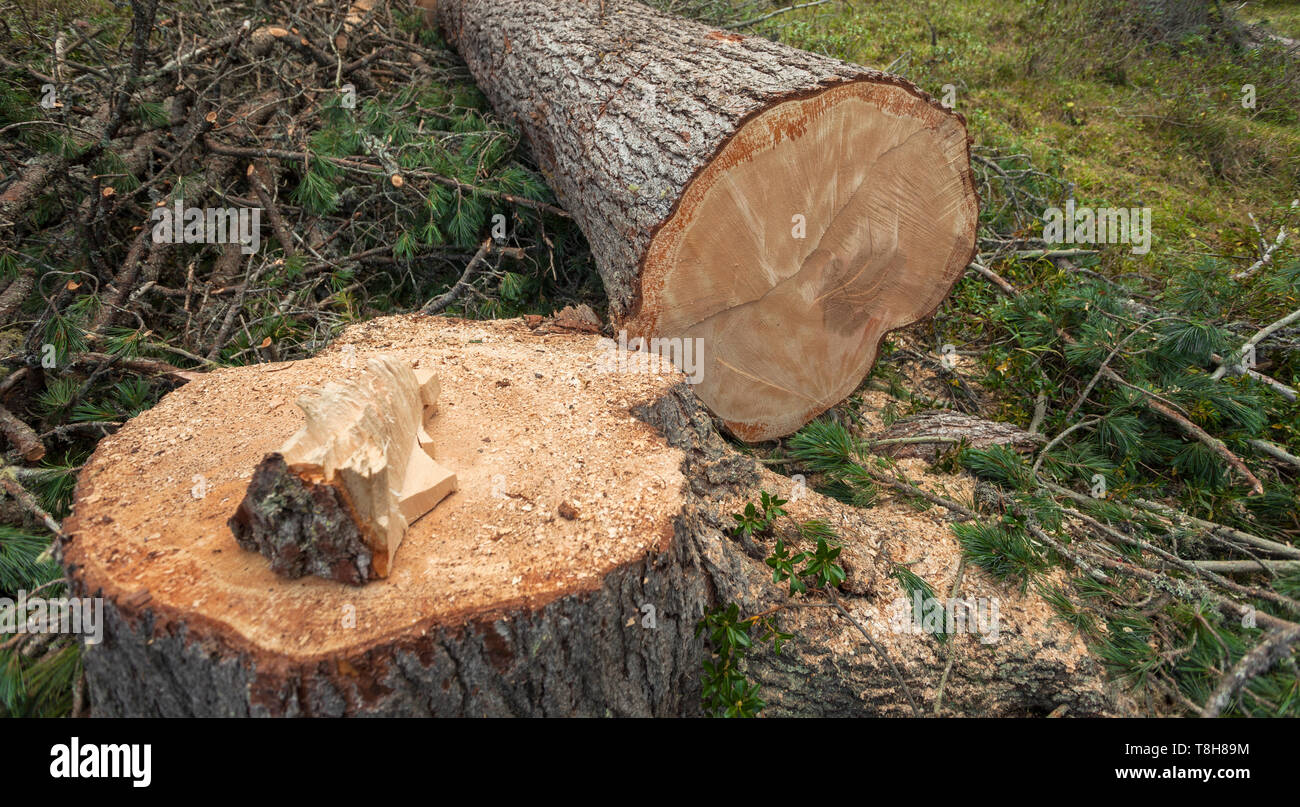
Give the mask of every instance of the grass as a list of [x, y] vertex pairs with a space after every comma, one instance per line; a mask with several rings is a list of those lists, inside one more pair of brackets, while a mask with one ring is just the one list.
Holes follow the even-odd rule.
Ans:
[[[1095, 40], [1109, 36], [1103, 24], [1088, 28], [1045, 9], [1043, 3], [1011, 0], [954, 0], [924, 4], [897, 2], [838, 4], [801, 11], [773, 21], [767, 29], [789, 44], [882, 69], [889, 65], [938, 98], [947, 84], [956, 87], [956, 109], [965, 115], [976, 145], [1027, 152], [1036, 165], [1055, 171], [1072, 184], [1080, 204], [1151, 207], [1155, 237], [1151, 253], [1140, 257], [1117, 251], [1104, 257], [1113, 272], [1138, 271], [1158, 278], [1181, 270], [1192, 253], [1252, 256], [1254, 240], [1247, 213], [1272, 226], [1294, 218], [1288, 205], [1300, 192], [1300, 128], [1296, 127], [1297, 67], [1273, 82], [1264, 80], [1278, 69], [1248, 52], [1237, 53], [1191, 34], [1178, 41], [1120, 55], [1093, 56]], [[1300, 22], [1300, 5], [1269, 2], [1269, 11]], [[1256, 110], [1241, 108], [1241, 85], [1256, 84]]]
[[1251, 23], [1263, 25], [1279, 35], [1294, 39], [1300, 39], [1300, 5], [1290, 0], [1255, 0], [1246, 4], [1241, 11], [1242, 18]]

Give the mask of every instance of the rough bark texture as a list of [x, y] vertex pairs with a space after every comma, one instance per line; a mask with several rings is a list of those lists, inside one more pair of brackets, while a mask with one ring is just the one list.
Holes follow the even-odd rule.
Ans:
[[[951, 410], [932, 410], [898, 419], [878, 434], [871, 434], [870, 440], [894, 441], [877, 447], [877, 452], [895, 458], [913, 457], [933, 461], [941, 451], [949, 450], [963, 442], [972, 448], [985, 448], [995, 445], [1002, 445], [1024, 453], [1047, 442], [1043, 435], [1029, 432], [1013, 424], [990, 420]], [[936, 438], [931, 442], [924, 438]]]
[[[225, 372], [179, 391], [106, 441], [82, 478], [62, 555], [78, 595], [105, 595], [105, 641], [86, 650], [85, 666], [95, 715], [697, 715], [705, 644], [694, 636], [694, 625], [709, 605], [733, 600], [751, 614], [785, 599], [766, 568], [726, 534], [731, 513], [762, 490], [779, 491], [790, 484], [727, 446], [687, 385], [666, 379], [653, 395], [622, 413], [653, 427], [651, 442], [633, 452], [642, 466], [665, 450], [680, 459], [669, 533], [569, 594], [528, 600], [510, 599], [508, 585], [493, 607], [457, 612], [437, 597], [427, 607], [440, 617], [368, 629], [377, 638], [329, 652], [268, 650], [266, 644], [231, 630], [219, 598], [199, 599], [189, 591], [131, 591], [123, 566], [166, 563], [170, 547], [136, 550], [112, 532], [113, 503], [133, 498], [132, 473], [112, 453], [168, 441], [167, 428], [188, 411], [177, 398], [208, 399], [224, 384], [250, 384], [251, 368]], [[1043, 603], [967, 570], [962, 594], [1003, 598], [1001, 638], [989, 645], [961, 635], [948, 644], [958, 650], [944, 698], [945, 710], [960, 715], [1036, 715], [1066, 704], [1075, 716], [1110, 712], [1097, 664]], [[945, 591], [960, 553], [939, 513], [918, 513], [904, 505], [859, 510], [805, 491], [789, 504], [795, 518], [825, 517], [842, 532], [849, 575], [841, 601], [890, 651], [917, 699], [929, 708], [949, 652], [930, 637], [891, 632], [885, 619], [890, 603], [902, 596], [888, 574], [892, 561], [908, 562]], [[782, 612], [782, 625], [799, 636], [780, 656], [754, 655], [748, 669], [776, 715], [910, 715], [898, 683], [852, 627], [823, 608], [795, 607]], [[458, 335], [488, 353], [514, 345], [526, 354], [545, 349], [549, 356], [598, 351], [589, 335], [535, 335], [516, 323], [438, 324], [438, 320], [402, 317], [367, 323], [340, 338], [360, 351], [412, 349], [422, 354]], [[377, 587], [405, 585], [400, 564], [392, 578], [357, 590], [314, 579], [276, 582], [264, 621], [278, 622], [295, 592], [373, 592]], [[556, 519], [541, 522], [536, 538], [551, 547], [575, 522], [567, 498]], [[577, 397], [596, 396], [617, 411], [624, 404], [593, 374], [577, 378]], [[450, 374], [448, 419], [469, 401], [461, 378]], [[232, 540], [196, 538], [202, 551], [238, 552]], [[532, 412], [509, 411], [503, 417], [544, 424], [546, 408]], [[424, 538], [415, 536], [403, 562], [419, 558]], [[484, 392], [502, 396], [511, 389], [487, 383]], [[431, 568], [419, 574], [440, 579], [446, 571]], [[274, 578], [250, 580], [250, 593]]]
[[373, 570], [371, 550], [344, 495], [332, 484], [310, 484], [290, 471], [281, 454], [273, 453], [255, 469], [247, 494], [228, 523], [240, 548], [258, 552], [269, 559], [273, 571], [292, 580], [310, 574], [357, 586], [377, 577]]
[[[698, 713], [700, 645], [693, 640], [694, 621], [708, 595], [700, 557], [692, 556], [689, 537], [681, 536], [667, 553], [621, 568], [592, 593], [564, 598], [535, 611], [474, 620], [460, 626], [404, 636], [362, 654], [287, 669], [261, 662], [226, 644], [211, 641], [189, 624], [166, 621], [146, 607], [137, 611], [106, 602], [106, 640], [87, 648], [84, 661], [95, 716], [665, 716]], [[645, 602], [658, 604], [656, 629], [626, 624]]]
[[521, 126], [549, 183], [587, 235], [616, 320], [630, 315], [639, 295], [638, 271], [652, 236], [674, 208], [688, 183], [748, 117], [779, 102], [854, 79], [904, 83], [888, 74], [798, 50], [760, 38], [728, 34], [625, 0], [436, 0], [438, 24], [498, 113]]

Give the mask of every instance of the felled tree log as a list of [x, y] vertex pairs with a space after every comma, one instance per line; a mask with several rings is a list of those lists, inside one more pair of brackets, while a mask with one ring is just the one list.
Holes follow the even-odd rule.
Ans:
[[432, 460], [433, 443], [425, 429], [425, 419], [435, 406], [439, 393], [439, 382], [429, 367], [413, 369], [407, 362], [385, 355], [370, 359], [361, 377], [347, 383], [328, 383], [319, 393], [299, 399], [307, 421], [287, 442], [257, 465], [245, 497], [228, 523], [239, 545], [268, 557], [275, 572], [294, 579], [308, 573], [356, 585], [386, 576], [410, 523], [425, 515], [457, 487], [456, 475]]
[[610, 300], [610, 314], [632, 338], [697, 339], [705, 357], [696, 393], [735, 435], [751, 442], [786, 435], [849, 395], [870, 370], [884, 334], [933, 313], [974, 255], [978, 202], [972, 179], [965, 121], [902, 78], [740, 34], [722, 32], [624, 0], [421, 0], [500, 115], [521, 127], [550, 185], [586, 234]]
[[[753, 614], [785, 599], [766, 568], [726, 534], [733, 513], [764, 490], [786, 494], [792, 480], [771, 474], [729, 447], [680, 375], [608, 374], [592, 334], [535, 332], [519, 321], [478, 323], [408, 315], [352, 327], [328, 352], [311, 360], [217, 371], [192, 381], [101, 442], [80, 477], [60, 554], [76, 593], [105, 596], [105, 637], [83, 654], [92, 707], [97, 715], [698, 715], [705, 644], [693, 631], [707, 607], [731, 600]], [[304, 414], [290, 402], [300, 391], [359, 376], [341, 358], [383, 354], [435, 369], [444, 387], [438, 414], [428, 425], [441, 462], [460, 476], [461, 489], [409, 528], [387, 578], [357, 588], [317, 577], [283, 579], [261, 555], [241, 550], [227, 525], [258, 463], [304, 424]], [[1044, 602], [967, 570], [962, 594], [1001, 598], [1000, 640], [988, 645], [964, 636], [949, 681], [944, 708], [960, 714], [1041, 714], [1065, 703], [1075, 715], [1108, 711], [1098, 666]], [[906, 562], [940, 591], [950, 586], [960, 552], [942, 515], [896, 504], [860, 511], [805, 490], [788, 505], [795, 518], [823, 517], [841, 529], [849, 577], [840, 601], [887, 646], [919, 702], [932, 699], [948, 657], [932, 637], [890, 632], [890, 612], [903, 595], [888, 573], [892, 562]], [[850, 625], [820, 608], [792, 608], [780, 617], [800, 635], [780, 657], [754, 655], [748, 666], [775, 714], [911, 714], [899, 683]]]

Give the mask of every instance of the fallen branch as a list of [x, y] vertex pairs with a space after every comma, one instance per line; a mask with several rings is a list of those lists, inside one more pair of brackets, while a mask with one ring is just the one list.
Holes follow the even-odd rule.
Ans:
[[[1258, 331], [1249, 339], [1243, 345], [1239, 350], [1237, 362], [1239, 366], [1255, 345], [1273, 333], [1300, 319], [1300, 309], [1297, 309], [1284, 317], [1266, 326]], [[1212, 373], [1212, 378], [1219, 380], [1230, 370], [1228, 363], [1223, 363]]]
[[1197, 568], [1218, 573], [1249, 573], [1268, 572], [1273, 574], [1300, 571], [1300, 560], [1197, 560], [1192, 562]]
[[1244, 280], [1250, 278], [1261, 269], [1270, 264], [1274, 253], [1282, 244], [1288, 235], [1285, 226], [1280, 226], [1277, 237], [1272, 244], [1268, 243], [1253, 214], [1247, 213], [1253, 225], [1260, 237], [1261, 255], [1260, 259], [1246, 269], [1233, 275], [1232, 280]]
[[1288, 628], [1279, 628], [1270, 632], [1263, 643], [1242, 657], [1224, 677], [1207, 702], [1203, 712], [1205, 717], [1217, 717], [1251, 679], [1265, 672], [1290, 654], [1290, 646], [1300, 640], [1300, 627], [1294, 626]]
[[[279, 149], [242, 147], [233, 146], [205, 138], [203, 145], [214, 153], [227, 156], [272, 159], [286, 159], [307, 163], [314, 159], [327, 160], [331, 163], [353, 171], [387, 177], [392, 177], [383, 167], [345, 158], [320, 157], [306, 153]], [[468, 193], [473, 193], [548, 212], [564, 218], [572, 218], [568, 212], [554, 205], [488, 189], [428, 171], [409, 170], [403, 172], [401, 176], [428, 179], [442, 185]]]
[[1238, 619], [1254, 619], [1258, 624], [1287, 629], [1300, 629], [1300, 625], [1273, 616], [1248, 605], [1243, 605], [1213, 591], [1196, 580], [1175, 580], [1161, 573], [1103, 556], [1093, 554], [1092, 559], [1098, 566], [1143, 580], [1165, 593], [1194, 605], [1204, 599], [1210, 601], [1222, 612]]
[[1004, 293], [1008, 296], [1014, 297], [1018, 295], [1018, 290], [1011, 284], [994, 271], [977, 262], [972, 262], [969, 266], [996, 286]]
[[0, 404], [0, 433], [4, 434], [17, 451], [28, 461], [36, 461], [45, 456], [46, 449], [32, 428], [14, 415], [4, 406]]
[[1206, 531], [1210, 534], [1226, 537], [1285, 557], [1300, 559], [1300, 549], [1289, 545], [1267, 539], [1224, 525], [1204, 520], [1179, 511], [1159, 503], [1143, 499], [1135, 499], [1133, 503], [1142, 509], [1159, 514], [1176, 523], [1182, 521]]
[[1094, 418], [1077, 423], [1063, 430], [1046, 445], [1040, 452], [1031, 469], [1031, 474], [1037, 477], [1041, 465], [1049, 451], [1063, 440], [1067, 436], [1076, 430], [1090, 426], [1100, 422], [1101, 418]]
[[[489, 238], [484, 240], [455, 285], [447, 292], [431, 300], [422, 307], [421, 312], [427, 315], [434, 315], [440, 312], [459, 299], [468, 288], [486, 262], [486, 258], [493, 247], [493, 241]], [[518, 258], [522, 257], [522, 251], [517, 249], [504, 249], [498, 248], [497, 253], [502, 254], [508, 254]]]
[[824, 589], [836, 609], [862, 634], [873, 649], [886, 663], [890, 668], [908, 701], [914, 716], [918, 717], [922, 714], [917, 704], [899, 669], [886, 651], [874, 639], [870, 634], [843, 606], [839, 601], [832, 587], [828, 585]]
[[[1205, 445], [1222, 458], [1250, 487], [1252, 495], [1263, 495], [1264, 489], [1263, 484], [1249, 469], [1241, 459], [1231, 452], [1224, 443], [1176, 411], [1153, 392], [1129, 383], [1103, 363], [1098, 372], [1106, 379], [1143, 394], [1149, 408], [1176, 425], [1181, 431]], [[1017, 288], [996, 273], [976, 263], [971, 263], [971, 267], [988, 279], [1009, 296], [1020, 296]], [[1260, 331], [1248, 346], [1261, 339], [1295, 319], [1300, 319], [1300, 309], [1291, 315]], [[1078, 342], [1069, 334], [1059, 328], [1056, 333], [1068, 344], [1074, 345]]]
[[830, 0], [810, 0], [812, 1], [781, 8], [771, 12], [748, 19], [724, 25], [723, 28], [732, 30], [747, 27], [788, 12], [821, 5]]
[[1199, 566], [1196, 562], [1188, 561], [1147, 541], [1121, 532], [1074, 508], [1062, 508], [1064, 512], [1091, 527], [1097, 534], [1113, 543], [1136, 547], [1153, 554], [1168, 563], [1184, 571], [1189, 572], [1241, 595], [1267, 600], [1300, 616], [1300, 602], [1268, 590], [1250, 586], [1245, 586], [1223, 577], [1211, 570]]
[[[1116, 500], [1106, 499], [1107, 506], [1116, 508], [1130, 520], [1139, 520], [1142, 516], [1139, 509], [1159, 516], [1170, 523], [1185, 528], [1192, 526], [1211, 534], [1226, 536], [1243, 543], [1286, 557], [1300, 559], [1300, 549], [1264, 538], [1224, 525], [1200, 519], [1159, 503], [1142, 499], [1135, 499], [1132, 507]], [[1056, 484], [1044, 481], [1043, 485], [1050, 491], [1083, 504], [1097, 504], [1098, 500]]]
[[[123, 357], [97, 352], [85, 352], [74, 355], [73, 364], [99, 364], [109, 361], [114, 361], [116, 366], [135, 372], [170, 376], [181, 381], [190, 381], [194, 373], [174, 366], [162, 360], [137, 357]], [[195, 356], [191, 356], [195, 361], [205, 362], [212, 367], [220, 366], [215, 363]]]
[[[1300, 398], [1300, 392], [1293, 388], [1269, 376], [1250, 368], [1239, 368], [1244, 370], [1245, 375], [1270, 387], [1287, 400], [1293, 402]], [[1217, 354], [1211, 354], [1210, 358], [1220, 366], [1228, 361]]]
[[[248, 181], [262, 206], [266, 211], [271, 222], [273, 232], [281, 246], [285, 258], [292, 257], [295, 253], [292, 238], [269, 188], [265, 184], [257, 165], [250, 163], [247, 170]], [[269, 175], [271, 171], [268, 165], [266, 169]]]
[[[952, 635], [948, 648], [948, 658], [937, 688], [932, 711], [936, 716], [940, 713], [945, 688], [956, 658], [956, 647], [961, 635], [960, 631]], [[955, 600], [959, 592], [963, 577], [966, 561], [964, 555], [959, 559], [953, 582], [949, 594], [949, 602]]]
[[35, 274], [30, 268], [21, 267], [18, 274], [8, 284], [0, 295], [0, 322], [11, 322], [13, 316], [18, 310], [35, 284]]
[[[1141, 390], [1147, 397], [1147, 405], [1173, 423], [1186, 433], [1204, 444], [1226, 461], [1251, 488], [1251, 495], [1262, 495], [1264, 491], [1263, 484], [1249, 469], [1242, 460], [1229, 450], [1221, 440], [1212, 436], [1164, 403], [1156, 399], [1153, 394]], [[1119, 377], [1112, 371], [1107, 370], [1108, 377], [1113, 376], [1116, 381]]]
[[1295, 466], [1300, 467], [1300, 457], [1295, 456], [1276, 444], [1267, 441], [1256, 439], [1249, 439], [1247, 443], [1257, 450], [1280, 461], [1288, 463]]
[[996, 257], [1041, 258], [1049, 259], [1083, 257], [1100, 254], [1098, 250], [1076, 248], [1074, 249], [1060, 249], [1056, 250], [1044, 249], [1036, 249], [1014, 250], [999, 255], [991, 254], [980, 254], [981, 259], [988, 259]]
[[66, 537], [59, 522], [40, 506], [35, 497], [16, 481], [13, 474], [6, 472], [0, 472], [0, 487], [13, 497], [20, 506], [41, 521], [49, 531], [60, 538]]

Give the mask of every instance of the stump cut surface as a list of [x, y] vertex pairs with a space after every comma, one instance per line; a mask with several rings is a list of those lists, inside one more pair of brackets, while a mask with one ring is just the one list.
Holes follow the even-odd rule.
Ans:
[[[148, 608], [160, 621], [184, 624], [193, 638], [213, 636], [262, 660], [298, 662], [361, 651], [393, 636], [541, 607], [563, 596], [597, 588], [611, 570], [659, 551], [672, 539], [672, 522], [682, 507], [682, 456], [629, 410], [661, 395], [681, 376], [601, 373], [594, 337], [534, 336], [519, 321], [471, 322], [414, 316], [384, 319], [349, 331], [348, 341], [310, 360], [217, 371], [185, 385], [101, 443], [81, 476], [64, 559], [88, 591], [101, 591], [131, 612]], [[360, 374], [368, 356], [383, 354], [434, 363], [443, 391], [429, 429], [440, 462], [460, 475], [461, 488], [410, 527], [389, 577], [359, 589], [320, 578], [285, 580], [272, 573], [265, 557], [239, 548], [226, 522], [239, 505], [255, 466], [303, 424], [303, 414], [293, 402], [300, 394]]]

